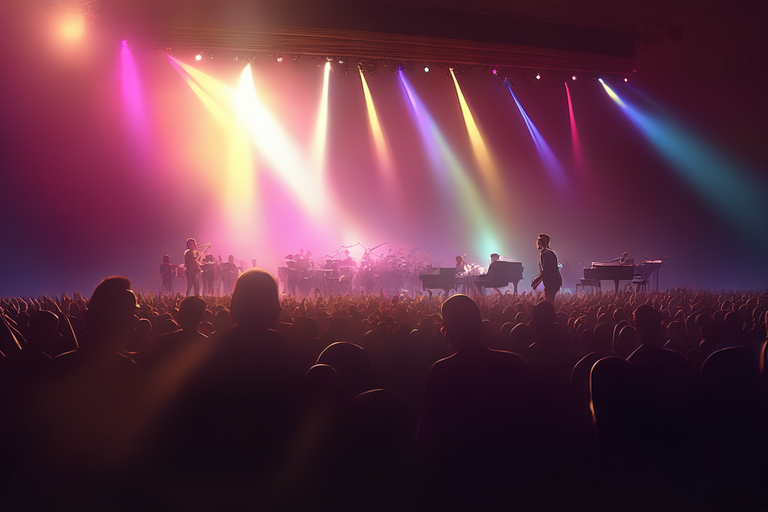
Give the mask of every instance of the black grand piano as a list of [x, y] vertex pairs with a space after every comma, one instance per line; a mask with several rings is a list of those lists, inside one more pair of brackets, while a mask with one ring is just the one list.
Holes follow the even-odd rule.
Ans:
[[615, 285], [615, 291], [618, 291], [620, 281], [630, 281], [639, 286], [647, 287], [650, 279], [651, 275], [656, 274], [656, 290], [658, 290], [658, 271], [661, 265], [661, 260], [647, 260], [639, 265], [593, 262], [591, 268], [584, 268], [584, 278], [582, 282], [587, 281], [593, 281], [598, 284], [602, 281], [613, 280]]
[[[437, 268], [437, 273], [425, 274], [419, 275], [424, 289], [440, 289], [444, 290], [447, 296], [451, 289], [457, 290], [463, 285], [465, 290], [486, 276], [457, 275], [455, 268]], [[496, 280], [482, 283], [485, 288], [500, 288], [508, 285], [513, 284], [515, 294], [517, 294], [518, 283], [523, 277], [523, 266], [521, 262], [499, 261], [495, 263], [498, 267], [498, 273], [495, 268]]]

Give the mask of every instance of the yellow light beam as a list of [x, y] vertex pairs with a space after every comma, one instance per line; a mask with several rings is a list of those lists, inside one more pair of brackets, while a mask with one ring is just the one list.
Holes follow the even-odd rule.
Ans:
[[325, 211], [326, 202], [322, 184], [301, 156], [299, 149], [291, 140], [282, 127], [258, 100], [251, 69], [248, 64], [241, 75], [239, 86], [232, 99], [242, 122], [248, 129], [257, 147], [274, 169], [297, 197], [302, 207], [309, 213], [313, 214], [313, 219], [320, 221], [319, 214]]
[[485, 188], [497, 207], [505, 205], [504, 198], [504, 192], [497, 167], [487, 147], [471, 112], [452, 68], [451, 67], [450, 73], [454, 83], [462, 112], [465, 123], [478, 167], [480, 169]]
[[328, 125], [328, 102], [329, 88], [330, 62], [326, 62], [324, 71], [323, 84], [318, 112], [316, 120], [315, 128], [312, 147], [312, 158], [318, 178], [322, 179], [324, 172], [324, 163]]
[[394, 178], [394, 170], [390, 151], [379, 121], [376, 109], [365, 77], [361, 69], [359, 69], [360, 77], [366, 103], [371, 133], [377, 153], [378, 160], [386, 182], [392, 187]]

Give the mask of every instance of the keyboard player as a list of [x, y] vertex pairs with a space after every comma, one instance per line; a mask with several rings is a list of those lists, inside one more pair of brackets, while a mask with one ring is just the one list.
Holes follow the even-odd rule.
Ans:
[[501, 296], [501, 292], [498, 288], [501, 286], [506, 286], [507, 283], [501, 284], [498, 281], [497, 276], [498, 270], [495, 265], [499, 260], [501, 256], [497, 253], [492, 253], [490, 256], [490, 261], [487, 273], [478, 277], [477, 281], [474, 283], [478, 291], [481, 295], [484, 294], [484, 287], [493, 287]]

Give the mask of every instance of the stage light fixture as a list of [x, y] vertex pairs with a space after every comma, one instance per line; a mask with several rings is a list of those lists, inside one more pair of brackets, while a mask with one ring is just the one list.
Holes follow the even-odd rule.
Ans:
[[344, 60], [340, 59], [339, 59], [338, 63], [340, 64], [344, 64]]
[[571, 77], [572, 81], [576, 81], [577, 80], [577, 76], [576, 75], [572, 75]]
[[196, 61], [200, 61], [202, 59], [202, 55], [199, 53], [195, 55], [195, 59]]
[[497, 75], [498, 73], [498, 71], [495, 67], [493, 70], [492, 68], [492, 73], [493, 75]]
[[424, 72], [428, 73], [430, 70], [430, 68], [427, 64], [424, 68]]
[[541, 75], [538, 71], [535, 76], [536, 79], [539, 80], [541, 79]]
[[628, 82], [628, 78], [626, 76], [625, 78], [624, 76], [623, 80], [626, 84]]
[[283, 57], [282, 56], [278, 54], [276, 57], [276, 62], [281, 63], [283, 61]]

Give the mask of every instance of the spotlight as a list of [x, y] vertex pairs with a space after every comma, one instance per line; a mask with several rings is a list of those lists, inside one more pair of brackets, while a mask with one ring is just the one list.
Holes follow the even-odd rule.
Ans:
[[424, 72], [428, 73], [430, 70], [429, 66], [425, 66], [424, 68]]
[[492, 73], [493, 75], [497, 75], [498, 73], [498, 71], [495, 67], [493, 70], [492, 68]]
[[628, 82], [628, 78], [626, 77], [625, 76], [623, 80], [626, 84]]
[[279, 63], [283, 61], [283, 57], [282, 56], [278, 54], [276, 57], [276, 61]]
[[509, 77], [505, 77], [501, 84], [499, 85], [505, 85], [511, 87], [513, 87], [513, 85], [511, 81], [510, 82]]
[[572, 75], [571, 77], [572, 81], [576, 81], [577, 80], [577, 76], [576, 75]]
[[211, 52], [210, 57], [211, 60], [215, 59], [214, 58], [214, 56]]
[[200, 61], [202, 59], [202, 55], [199, 53], [195, 55], [195, 59], [196, 61]]
[[535, 76], [536, 79], [539, 80], [541, 79], [541, 75], [538, 71]]
[[344, 62], [341, 58], [338, 62], [340, 64], [344, 64]]
[[602, 84], [604, 84], [604, 82], [602, 78], [598, 78], [598, 81]]

